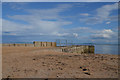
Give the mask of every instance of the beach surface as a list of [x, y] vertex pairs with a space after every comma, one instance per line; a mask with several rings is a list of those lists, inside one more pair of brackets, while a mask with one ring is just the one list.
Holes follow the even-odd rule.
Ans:
[[118, 78], [118, 55], [99, 54], [87, 54], [69, 53], [59, 52], [50, 50], [49, 51], [50, 47], [43, 48], [35, 47], [2, 47], [2, 77], [5, 78]]

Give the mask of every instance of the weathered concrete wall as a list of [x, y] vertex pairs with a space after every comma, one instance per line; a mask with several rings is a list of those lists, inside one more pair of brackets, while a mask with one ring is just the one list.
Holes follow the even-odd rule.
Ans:
[[42, 47], [47, 47], [47, 42], [42, 42]]
[[2, 44], [2, 46], [9, 46], [9, 44]]
[[2, 44], [2, 46], [25, 46], [38, 47], [56, 47], [56, 42], [42, 42], [34, 41], [33, 44]]
[[25, 46], [25, 44], [14, 44], [14, 46]]
[[26, 46], [30, 47], [34, 47], [34, 44], [2, 44], [3, 48], [4, 46], [15, 47], [28, 47]]
[[25, 44], [26, 47], [34, 47], [34, 44]]
[[49, 47], [52, 46], [52, 42], [47, 42], [47, 46]]
[[[94, 46], [86, 45], [78, 45], [80, 46], [76, 46], [62, 47], [57, 47], [58, 49], [57, 50], [61, 52], [75, 53], [94, 53]], [[2, 46], [16, 46], [14, 47], [19, 46], [32, 47], [56, 47], [56, 42], [40, 42], [37, 41], [33, 42], [33, 44], [2, 44]], [[52, 48], [52, 50], [53, 50], [53, 49]]]
[[42, 46], [42, 42], [36, 42], [34, 41], [33, 43], [35, 47], [41, 47]]
[[42, 42], [34, 41], [33, 43], [35, 47], [56, 47], [56, 42]]
[[81, 46], [76, 46], [66, 47], [62, 47], [62, 52], [75, 53], [94, 53], [94, 46], [84, 45], [79, 45]]
[[56, 42], [52, 42], [52, 46], [55, 47], [56, 47]]
[[84, 45], [79, 45], [81, 46], [77, 46], [65, 47], [58, 47], [48, 48], [44, 50], [50, 50], [58, 52], [65, 52], [70, 53], [74, 53], [87, 54], [94, 54], [94, 46]]
[[15, 46], [15, 44], [9, 44], [9, 46]]
[[2, 44], [2, 46], [6, 46], [15, 47], [20, 46], [18, 47], [22, 46], [21, 47], [23, 46], [28, 47], [52, 47], [54, 48], [49, 48], [49, 50], [51, 50], [61, 52], [74, 53], [92, 53], [90, 54], [94, 53], [94, 46], [86, 45], [73, 46], [65, 47], [56, 47], [56, 42], [33, 42], [33, 44]]

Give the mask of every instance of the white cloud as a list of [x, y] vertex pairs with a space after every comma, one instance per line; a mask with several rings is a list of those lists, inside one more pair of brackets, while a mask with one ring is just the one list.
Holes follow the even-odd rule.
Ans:
[[29, 25], [25, 25], [16, 23], [8, 20], [2, 19], [2, 28], [3, 34], [10, 35], [25, 35], [25, 32], [30, 29], [31, 29], [33, 28]]
[[112, 38], [112, 37], [115, 33], [110, 29], [106, 29], [99, 31], [95, 32], [95, 34], [91, 36], [94, 38], [99, 39], [106, 38], [104, 39], [108, 38]]
[[[110, 29], [106, 29], [99, 31], [93, 30], [89, 28], [91, 27], [79, 27], [75, 28], [77, 27], [70, 29], [65, 29], [61, 26], [68, 25], [72, 24], [72, 22], [64, 19], [59, 16], [59, 12], [60, 13], [64, 11], [69, 10], [72, 6], [73, 5], [63, 4], [65, 5], [60, 5], [55, 8], [47, 9], [35, 9], [25, 10], [30, 14], [28, 15], [20, 15], [8, 16], [8, 18], [11, 18], [11, 21], [4, 19], [3, 20], [3, 31], [5, 35], [48, 35], [48, 36], [50, 35], [64, 37], [64, 36], [68, 37], [77, 38], [81, 39], [82, 37], [86, 37], [87, 40], [88, 38], [91, 34], [91, 33], [95, 33], [92, 36], [92, 37], [97, 39], [101, 38], [105, 38], [109, 39], [113, 37], [116, 33], [112, 30]], [[99, 24], [99, 19], [103, 20], [103, 17], [105, 20], [105, 17], [100, 16], [96, 15], [98, 17], [94, 18], [96, 17], [93, 17], [88, 20], [95, 22], [93, 21], [98, 21]], [[25, 22], [27, 23], [25, 24], [18, 23], [13, 21], [15, 20], [19, 20]], [[112, 9], [110, 10], [106, 10], [110, 12], [112, 12], [110, 11], [114, 9]], [[83, 14], [86, 16], [89, 14]], [[110, 14], [107, 14], [108, 18]], [[85, 35], [82, 34], [86, 33], [85, 34]], [[105, 21], [108, 22], [110, 21]], [[100, 15], [100, 13], [98, 14]], [[92, 19], [94, 20], [91, 20]]]
[[76, 28], [72, 28], [71, 31], [82, 31], [89, 30], [91, 28], [89, 27], [78, 27]]
[[78, 34], [77, 33], [73, 33], [73, 36], [77, 38], [78, 36]]
[[106, 24], [110, 24], [112, 22], [106, 22]]
[[107, 17], [108, 19], [111, 13], [111, 11], [119, 9], [118, 8], [118, 3], [115, 3], [111, 5], [105, 5], [100, 8], [99, 8], [95, 11], [97, 11], [97, 17], [103, 20], [105, 19], [106, 21]]
[[3, 30], [4, 34], [9, 35], [13, 35], [11, 34], [16, 35], [14, 34], [19, 35], [42, 35], [40, 34], [45, 35], [51, 35], [56, 32], [57, 32], [56, 35], [61, 36], [66, 35], [66, 33], [62, 33], [62, 34], [60, 33], [62, 29], [61, 27], [65, 25], [73, 24], [72, 23], [72, 22], [64, 20], [60, 18], [59, 13], [64, 11], [70, 8], [71, 7], [73, 6], [66, 4], [62, 4], [64, 5], [59, 5], [55, 8], [47, 9], [37, 9], [25, 10], [30, 14], [28, 15], [20, 15], [8, 16], [10, 19], [23, 21], [27, 24], [22, 24], [18, 22], [17, 23], [11, 20], [11, 21], [3, 19]]
[[51, 36], [52, 35], [59, 36], [67, 36], [71, 34], [67, 33], [64, 33], [52, 32]]
[[91, 14], [86, 13], [82, 13], [79, 15], [85, 16], [89, 16]]
[[10, 6], [11, 9], [16, 10], [20, 10], [25, 8], [23, 7], [26, 7], [28, 3], [22, 2], [17, 2], [13, 3], [2, 3], [3, 6]]
[[91, 17], [83, 18], [85, 19], [80, 19], [80, 21], [83, 21], [87, 23], [88, 24], [96, 24], [101, 23], [105, 21], [115, 21], [117, 18], [117, 16], [111, 16], [112, 11], [119, 9], [118, 8], [118, 3], [113, 3], [115, 4], [105, 5], [97, 9], [96, 8], [96, 12], [97, 12], [95, 16]]

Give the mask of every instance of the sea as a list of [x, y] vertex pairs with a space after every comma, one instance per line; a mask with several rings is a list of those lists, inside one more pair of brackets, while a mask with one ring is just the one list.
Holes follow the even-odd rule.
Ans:
[[114, 44], [97, 44], [93, 45], [95, 46], [95, 53], [98, 54], [113, 54], [118, 55], [120, 51], [117, 50], [119, 50], [118, 46], [120, 45]]
[[95, 47], [95, 54], [112, 54], [116, 55], [120, 54], [119, 51], [120, 53], [119, 47], [120, 49], [120, 43], [119, 45], [117, 44], [78, 44], [81, 45], [94, 45]]

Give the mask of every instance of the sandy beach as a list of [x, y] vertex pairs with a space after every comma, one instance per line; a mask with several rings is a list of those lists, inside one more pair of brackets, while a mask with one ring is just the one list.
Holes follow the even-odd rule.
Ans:
[[58, 52], [50, 50], [48, 50], [49, 47], [44, 48], [34, 47], [3, 47], [2, 50], [2, 70], [3, 78], [117, 78], [118, 76], [118, 55], [99, 54], [86, 54], [70, 53]]

